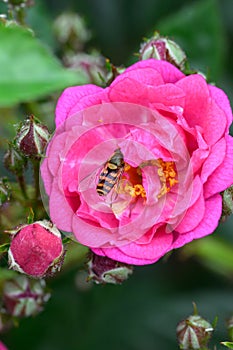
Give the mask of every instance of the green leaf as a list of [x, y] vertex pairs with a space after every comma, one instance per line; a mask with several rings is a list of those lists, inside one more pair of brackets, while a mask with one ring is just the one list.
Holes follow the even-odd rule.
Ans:
[[1, 245], [0, 246], [0, 254], [7, 252], [10, 246], [10, 243], [5, 243]]
[[14, 278], [16, 276], [16, 272], [12, 270], [8, 270], [10, 269], [0, 267], [0, 283], [5, 281], [6, 280]]
[[35, 38], [30, 30], [14, 25], [6, 26], [0, 22], [0, 41], [1, 45], [0, 56], [0, 106], [9, 106], [13, 104], [38, 98], [71, 85], [76, 85], [86, 83], [82, 73], [78, 74], [63, 68], [59, 62], [46, 47], [43, 46], [39, 40]]
[[222, 342], [220, 343], [228, 348], [233, 349], [233, 343], [231, 342]]
[[218, 237], [214, 236], [210, 236], [204, 238], [200, 240], [194, 241], [182, 249], [182, 254], [187, 257], [191, 256], [195, 256], [205, 265], [213, 271], [227, 277], [232, 277], [233, 273], [233, 246], [228, 242]]
[[186, 53], [192, 68], [202, 71], [206, 74], [209, 73], [211, 79], [216, 79], [219, 75], [224, 65], [223, 63], [223, 59], [225, 51], [225, 43], [219, 8], [216, 0], [206, 0], [192, 3], [191, 5], [185, 7], [180, 11], [160, 22], [157, 27], [162, 35], [167, 35], [179, 43], [181, 47]]

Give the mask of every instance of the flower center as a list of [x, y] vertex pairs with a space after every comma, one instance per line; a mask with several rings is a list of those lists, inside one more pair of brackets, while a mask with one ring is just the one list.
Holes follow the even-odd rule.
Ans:
[[133, 167], [126, 163], [123, 176], [120, 182], [119, 193], [127, 193], [133, 198], [139, 197], [146, 198], [146, 192], [142, 184], [142, 173], [141, 169], [147, 166], [155, 166], [158, 168], [157, 172], [161, 183], [161, 187], [158, 195], [156, 196], [159, 198], [169, 192], [174, 185], [178, 183], [176, 169], [174, 161], [164, 161], [160, 158], [156, 160], [149, 160], [142, 163], [137, 167]]
[[158, 195], [158, 198], [162, 197], [165, 194], [170, 191], [173, 186], [178, 183], [176, 170], [175, 169], [175, 163], [172, 161], [170, 161], [166, 162], [161, 159], [158, 159], [158, 175], [160, 179], [161, 185], [162, 185], [160, 191]]
[[124, 173], [120, 182], [120, 185], [118, 191], [120, 193], [124, 193], [128, 194], [133, 198], [139, 197], [146, 198], [146, 192], [142, 184], [142, 176], [141, 171], [138, 167], [134, 167], [130, 165], [127, 163], [125, 163]]

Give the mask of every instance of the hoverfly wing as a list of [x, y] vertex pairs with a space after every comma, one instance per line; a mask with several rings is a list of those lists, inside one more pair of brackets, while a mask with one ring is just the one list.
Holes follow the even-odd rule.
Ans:
[[79, 181], [78, 190], [79, 192], [83, 192], [88, 190], [91, 189], [96, 189], [96, 185], [98, 176], [98, 171], [99, 173], [100, 166], [99, 166], [86, 176], [82, 179]]
[[123, 179], [119, 178], [119, 180], [114, 191], [112, 191], [109, 197], [109, 205], [112, 209], [113, 213], [116, 215], [118, 215], [126, 209], [129, 205], [132, 200], [131, 194], [124, 190], [126, 187], [131, 184], [127, 179]]

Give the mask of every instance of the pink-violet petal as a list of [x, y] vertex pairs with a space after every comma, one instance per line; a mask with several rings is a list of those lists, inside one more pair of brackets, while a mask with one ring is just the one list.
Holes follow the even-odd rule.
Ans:
[[203, 219], [205, 211], [205, 203], [203, 195], [203, 193], [201, 193], [199, 197], [196, 201], [192, 206], [188, 208], [182, 220], [175, 229], [178, 232], [182, 234], [182, 233], [193, 230], [194, 228], [198, 226], [202, 219]]
[[[77, 104], [79, 104], [81, 99], [86, 96], [90, 96], [94, 94], [96, 94], [103, 91], [103, 89], [97, 86], [93, 85], [89, 84], [91, 85], [78, 86], [70, 87], [64, 90], [58, 101], [56, 108], [56, 125], [57, 127], [61, 124], [67, 119], [70, 114], [70, 112], [74, 107]], [[83, 109], [82, 105], [81, 104], [79, 110]]]
[[213, 172], [223, 161], [225, 157], [226, 151], [226, 140], [223, 138], [211, 147], [211, 149], [210, 153], [208, 157], [205, 161], [202, 167], [201, 176], [201, 180], [202, 180], [204, 184], [208, 179], [208, 178]]
[[208, 180], [204, 185], [204, 192], [205, 198], [207, 198], [217, 193], [219, 193], [229, 187], [233, 184], [233, 137], [227, 134], [226, 139], [226, 153], [225, 157], [223, 161], [213, 173], [209, 176]]
[[227, 122], [227, 127], [229, 128], [232, 122], [232, 117], [233, 119], [232, 112], [229, 100], [226, 94], [220, 89], [214, 86], [210, 85], [208, 85], [211, 97], [214, 99], [217, 104], [222, 110], [226, 114], [228, 123]]
[[174, 83], [181, 79], [185, 76], [180, 70], [173, 65], [168, 62], [151, 58], [152, 59], [144, 60], [140, 61], [129, 67], [128, 67], [126, 71], [128, 72], [132, 70], [135, 70], [139, 68], [150, 68], [154, 69], [159, 72], [162, 77], [165, 84], [168, 83]]
[[116, 80], [109, 88], [109, 97], [111, 101], [121, 101], [125, 102], [138, 103], [149, 107], [149, 106], [153, 107], [153, 103], [154, 104], [160, 103], [161, 105], [175, 107], [173, 106], [178, 106], [183, 108], [185, 101], [185, 95], [183, 91], [179, 88], [173, 84], [169, 84], [157, 86], [145, 85], [139, 81], [137, 81], [130, 77], [122, 77], [122, 79]]
[[[198, 125], [202, 128], [205, 141], [209, 144], [214, 144], [221, 138], [225, 131], [226, 127], [226, 115], [213, 99], [211, 98], [208, 86], [204, 78], [197, 74], [190, 75], [179, 81], [176, 85], [183, 89], [186, 94], [185, 107], [184, 111], [184, 115], [190, 127]], [[221, 117], [221, 124], [219, 121]]]
[[112, 248], [106, 249], [108, 248], [103, 249], [97, 248], [92, 248], [92, 251], [96, 254], [101, 256], [105, 256], [113, 260], [114, 260], [125, 263], [135, 265], [146, 265], [151, 264], [155, 262], [154, 260], [146, 259], [134, 258], [127, 255], [122, 252], [121, 251], [119, 248]]
[[67, 232], [71, 232], [72, 230], [72, 218], [74, 215], [74, 213], [71, 207], [66, 199], [65, 195], [60, 189], [56, 180], [53, 184], [52, 189], [50, 196], [49, 206], [50, 210], [50, 216], [53, 223], [61, 230], [63, 230]]
[[123, 79], [128, 78], [137, 82], [139, 82], [144, 85], [156, 86], [163, 85], [164, 85], [164, 82], [162, 78], [160, 73], [156, 70], [152, 68], [148, 67], [139, 67], [136, 69], [126, 69], [123, 74], [120, 75], [112, 82], [111, 87], [112, 87], [116, 84]]
[[155, 231], [154, 238], [147, 244], [138, 244], [137, 242], [133, 242], [124, 246], [120, 246], [119, 248], [104, 248], [100, 250], [98, 249], [91, 249], [97, 254], [104, 255], [112, 259], [129, 264], [140, 265], [144, 265], [153, 263], [160, 259], [163, 256], [170, 250], [173, 238], [172, 234], [165, 233], [164, 229], [160, 228], [156, 233]]
[[205, 201], [205, 213], [203, 218], [199, 225], [193, 230], [186, 233], [180, 234], [178, 234], [173, 244], [173, 248], [178, 248], [192, 241], [192, 240], [200, 238], [210, 234], [214, 232], [218, 225], [222, 210], [222, 197], [218, 194], [216, 194]]
[[154, 234], [154, 236], [152, 240], [147, 244], [138, 244], [137, 241], [123, 246], [120, 246], [119, 249], [125, 254], [131, 257], [156, 261], [157, 260], [162, 256], [167, 253], [171, 247], [172, 242], [173, 238], [172, 234], [167, 234], [164, 229], [164, 227], [160, 227]]

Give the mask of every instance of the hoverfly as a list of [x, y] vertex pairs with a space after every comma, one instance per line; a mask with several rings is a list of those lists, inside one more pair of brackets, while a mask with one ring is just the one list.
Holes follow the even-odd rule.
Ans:
[[108, 195], [113, 188], [117, 185], [124, 171], [125, 165], [124, 158], [120, 148], [117, 148], [114, 152], [112, 156], [106, 161], [102, 170], [99, 176], [98, 182], [96, 188], [96, 190], [99, 196], [104, 196]]

